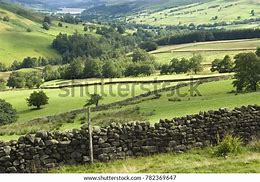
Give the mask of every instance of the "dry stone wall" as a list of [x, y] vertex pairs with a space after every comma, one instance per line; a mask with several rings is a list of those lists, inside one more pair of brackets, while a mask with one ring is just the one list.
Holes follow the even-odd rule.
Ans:
[[[153, 154], [175, 151], [176, 152], [181, 152], [192, 148], [209, 146], [211, 144], [216, 144], [217, 134], [221, 137], [228, 133], [243, 137], [244, 141], [248, 142], [254, 138], [260, 138], [260, 106], [248, 106], [235, 109], [231, 111], [227, 109], [221, 109], [214, 111], [202, 112], [198, 114], [177, 118], [170, 120], [163, 120], [153, 125], [149, 123], [129, 123], [121, 125], [115, 124], [111, 124], [110, 126], [93, 130], [93, 136], [94, 158], [96, 162], [105, 162], [119, 159], [123, 159], [128, 156], [145, 156]], [[30, 134], [20, 137], [18, 141], [0, 142], [0, 173], [13, 173], [45, 172], [47, 169], [65, 165], [85, 164], [90, 162], [88, 155], [89, 145], [88, 131], [84, 127], [79, 130], [74, 130], [67, 132], [50, 132], [40, 131], [35, 134]]]

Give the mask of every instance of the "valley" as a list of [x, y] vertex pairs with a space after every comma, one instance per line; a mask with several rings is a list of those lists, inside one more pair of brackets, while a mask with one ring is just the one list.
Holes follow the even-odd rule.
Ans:
[[[91, 0], [69, 1], [0, 0], [0, 162], [0, 172], [13, 172], [86, 173], [114, 172], [131, 173], [259, 173], [259, 150], [260, 76], [260, 3], [255, 0], [234, 0], [230, 1], [218, 0], [167, 0], [157, 1], [103, 0], [95, 1]], [[88, 107], [93, 131], [94, 153], [94, 164], [90, 165], [89, 151]], [[217, 150], [228, 142], [235, 142], [242, 151], [215, 154]], [[25, 160], [15, 165], [17, 158]], [[6, 166], [6, 160], [12, 162]], [[8, 152], [9, 147], [13, 148]]]

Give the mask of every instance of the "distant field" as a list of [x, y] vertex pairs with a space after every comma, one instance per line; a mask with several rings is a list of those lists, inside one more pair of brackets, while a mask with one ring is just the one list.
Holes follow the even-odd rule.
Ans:
[[[151, 13], [148, 11], [141, 14], [129, 16], [130, 21], [139, 23], [155, 25], [175, 25], [184, 24], [188, 25], [193, 22], [195, 25], [222, 22], [222, 21], [229, 22], [253, 18], [260, 18], [260, 5], [259, 1], [255, 0], [235, 0], [231, 1], [219, 0], [210, 1], [210, 2], [199, 4], [201, 3], [196, 3], [184, 6], [181, 6], [160, 11], [153, 13]], [[255, 16], [250, 15], [251, 10], [255, 10]], [[211, 18], [217, 16], [217, 19], [213, 19]], [[259, 26], [255, 23], [255, 27]]]
[[158, 48], [157, 50], [150, 52], [150, 53], [154, 55], [157, 61], [161, 63], [165, 63], [169, 62], [172, 58], [183, 58], [181, 57], [189, 58], [193, 56], [195, 54], [200, 54], [202, 55], [204, 59], [204, 63], [209, 64], [217, 58], [222, 58], [226, 55], [233, 57], [237, 54], [243, 52], [255, 52], [256, 48], [260, 46], [260, 39], [247, 39], [243, 40], [220, 41], [192, 43], [176, 45], [163, 46]]

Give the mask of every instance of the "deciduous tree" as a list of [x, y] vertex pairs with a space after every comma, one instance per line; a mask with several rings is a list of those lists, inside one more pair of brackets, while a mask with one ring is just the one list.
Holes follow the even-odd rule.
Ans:
[[26, 99], [27, 101], [27, 103], [29, 107], [33, 106], [37, 108], [38, 109], [42, 108], [41, 107], [41, 106], [46, 105], [48, 104], [49, 98], [43, 91], [34, 91], [30, 96], [30, 97]]

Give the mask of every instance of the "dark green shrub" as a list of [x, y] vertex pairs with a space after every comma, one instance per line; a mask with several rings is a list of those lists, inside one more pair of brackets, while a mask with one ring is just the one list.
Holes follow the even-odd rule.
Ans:
[[169, 98], [168, 101], [175, 102], [179, 102], [183, 101], [179, 98], [175, 97], [176, 98]]
[[31, 32], [34, 31], [30, 28], [27, 28], [26, 30], [27, 32]]
[[0, 125], [2, 125], [12, 123], [16, 121], [17, 121], [17, 114], [16, 110], [12, 107], [12, 105], [4, 100], [0, 99]]
[[5, 16], [4, 18], [3, 16], [3, 21], [9, 22], [10, 20], [11, 19], [7, 16]]
[[42, 28], [46, 30], [49, 30], [50, 28], [50, 24], [46, 22], [45, 21], [42, 25]]

